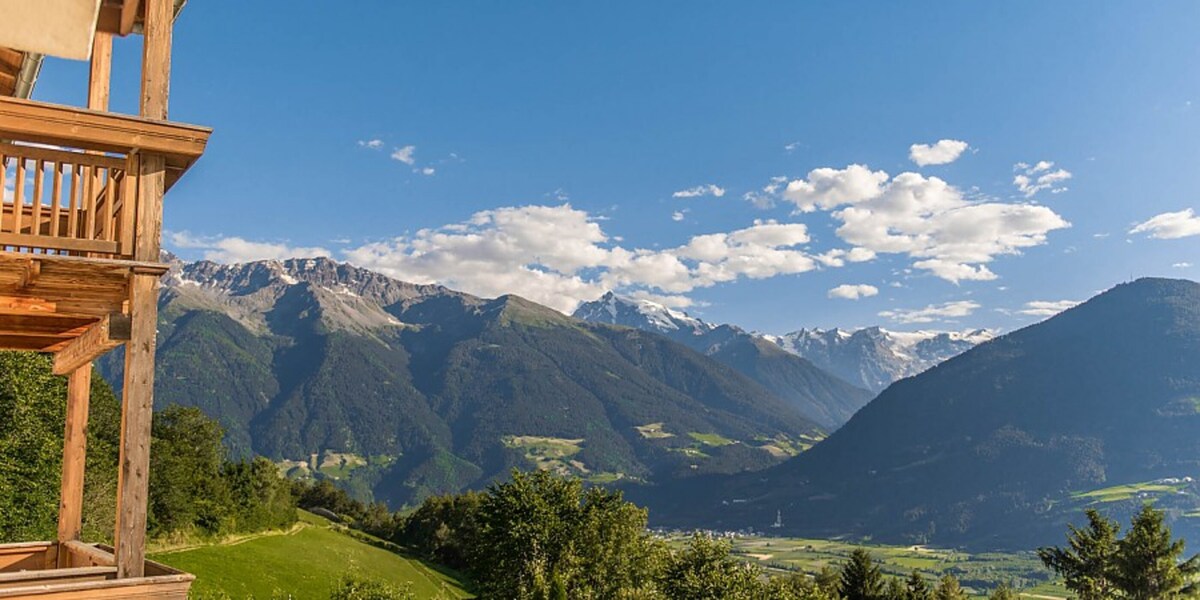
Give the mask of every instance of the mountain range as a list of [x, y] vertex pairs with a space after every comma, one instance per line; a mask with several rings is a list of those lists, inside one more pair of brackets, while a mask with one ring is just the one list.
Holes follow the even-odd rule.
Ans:
[[[799, 410], [794, 398], [785, 398], [736, 369], [665, 337], [635, 329], [582, 321], [512, 295], [485, 300], [437, 286], [413, 285], [324, 258], [232, 264], [175, 262], [162, 282], [156, 378], [156, 403], [197, 406], [220, 420], [235, 453], [266, 455], [299, 477], [334, 477], [361, 497], [385, 500], [394, 506], [410, 505], [431, 494], [480, 487], [516, 468], [545, 468], [595, 481], [650, 481], [765, 468], [793, 456], [824, 437], [829, 428]], [[867, 393], [812, 368], [817, 382], [847, 393], [846, 405], [865, 402]], [[101, 372], [119, 387], [123, 358], [117, 353], [100, 362]], [[822, 390], [824, 402], [838, 401]], [[790, 362], [800, 360], [779, 351]]]
[[877, 327], [868, 327], [855, 330], [835, 329], [803, 329], [780, 336], [766, 336], [785, 350], [806, 358], [817, 366], [849, 382], [877, 393], [895, 381], [918, 374], [981, 343], [993, 338], [995, 334], [985, 329], [960, 331], [926, 331], [900, 332]]
[[622, 297], [610, 292], [596, 301], [583, 303], [575, 311], [573, 316], [583, 321], [629, 327], [660, 334], [731, 367], [762, 385], [793, 405], [798, 411], [829, 430], [838, 428], [874, 396], [872, 392], [855, 386], [821, 369], [805, 358], [785, 350], [765, 337], [749, 333], [731, 324], [714, 325], [650, 301]]
[[1000, 548], [1025, 548], [1060, 541], [1066, 522], [1078, 522], [1082, 508], [1094, 507], [1122, 520], [1147, 501], [1167, 510], [1175, 528], [1186, 536], [1200, 535], [1200, 396], [1200, 284], [1182, 280], [1142, 279], [1115, 288], [1045, 321], [988, 341], [920, 374], [894, 383], [821, 444], [785, 463], [762, 472], [633, 490], [634, 497], [648, 502], [660, 523], [765, 529], [781, 514], [784, 534], [865, 537], [880, 541]]

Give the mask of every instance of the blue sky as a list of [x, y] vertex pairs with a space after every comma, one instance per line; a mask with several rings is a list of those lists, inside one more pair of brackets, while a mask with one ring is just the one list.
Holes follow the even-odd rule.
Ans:
[[[1185, 211], [1200, 209], [1200, 2], [602, 2], [359, 2], [335, 11], [326, 3], [240, 2], [235, 19], [225, 2], [190, 2], [177, 25], [171, 118], [215, 127], [209, 152], [168, 198], [166, 246], [184, 257], [235, 260], [326, 253], [409, 280], [436, 281], [486, 296], [510, 291], [565, 309], [610, 287], [672, 303], [708, 319], [776, 333], [808, 326], [882, 325], [899, 329], [1015, 328], [1134, 276], [1198, 277], [1200, 268], [1200, 219]], [[52, 60], [43, 71], [36, 98], [82, 104], [86, 65]], [[138, 41], [120, 40], [115, 51], [114, 109], [136, 110]]]

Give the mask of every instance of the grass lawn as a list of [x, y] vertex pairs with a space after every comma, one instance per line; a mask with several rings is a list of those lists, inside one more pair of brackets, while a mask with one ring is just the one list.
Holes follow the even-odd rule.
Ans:
[[733, 444], [736, 442], [717, 433], [709, 433], [689, 432], [689, 436], [696, 441], [709, 446], [716, 447], [724, 446]]
[[[1174, 493], [1186, 488], [1186, 484], [1171, 484], [1146, 482], [1132, 484], [1118, 485], [1100, 489], [1072, 494], [1072, 498], [1087, 500], [1093, 503], [1100, 503], [1117, 502], [1127, 500], [1139, 494], [1145, 494], [1158, 495]], [[1152, 496], [1147, 499], [1151, 501], [1158, 499]]]
[[323, 518], [301, 511], [301, 526], [289, 533], [271, 533], [232, 542], [151, 554], [152, 559], [197, 575], [193, 590], [196, 595], [223, 593], [234, 599], [252, 598], [267, 600], [277, 593], [300, 600], [328, 598], [331, 588], [343, 573], [353, 570], [367, 577], [402, 585], [409, 581], [418, 599], [451, 599], [472, 597], [452, 575], [441, 572], [417, 559], [373, 545], [386, 543], [357, 532], [343, 532]]

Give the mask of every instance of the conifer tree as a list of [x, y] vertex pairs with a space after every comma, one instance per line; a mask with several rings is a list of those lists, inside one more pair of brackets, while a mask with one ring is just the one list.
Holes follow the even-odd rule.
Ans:
[[1069, 525], [1068, 548], [1048, 547], [1039, 549], [1038, 554], [1044, 564], [1063, 578], [1065, 586], [1077, 595], [1080, 600], [1107, 600], [1113, 596], [1112, 571], [1114, 556], [1117, 551], [1117, 535], [1119, 527], [1115, 521], [1109, 520], [1092, 508], [1085, 511], [1089, 522], [1084, 530]]
[[967, 600], [967, 595], [960, 585], [958, 580], [952, 575], [946, 574], [940, 580], [934, 592], [933, 596], [934, 600]]
[[841, 568], [839, 590], [841, 597], [847, 600], [881, 600], [884, 596], [884, 582], [880, 568], [875, 564], [869, 552], [860, 548], [852, 551], [849, 561]]
[[1153, 600], [1175, 598], [1192, 591], [1194, 580], [1200, 568], [1200, 554], [1180, 564], [1179, 559], [1183, 552], [1185, 543], [1182, 539], [1172, 540], [1171, 530], [1164, 524], [1164, 512], [1155, 510], [1147, 503], [1132, 520], [1131, 527], [1125, 537], [1117, 543], [1117, 548], [1111, 571], [1111, 577], [1115, 586], [1128, 600]]
[[914, 569], [911, 573], [906, 581], [906, 586], [904, 600], [931, 600], [932, 596], [932, 591], [927, 580], [922, 576], [920, 572]]
[[888, 577], [884, 593], [884, 598], [887, 600], [905, 600], [906, 590], [904, 583], [899, 579], [895, 577]]
[[996, 588], [995, 588], [989, 596], [989, 600], [1018, 600], [1018, 594], [1006, 583], [1002, 583]]

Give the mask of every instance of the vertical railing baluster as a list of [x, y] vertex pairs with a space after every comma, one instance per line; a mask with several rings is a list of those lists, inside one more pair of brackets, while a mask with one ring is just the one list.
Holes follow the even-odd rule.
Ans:
[[94, 166], [89, 165], [84, 167], [85, 171], [85, 195], [82, 201], [84, 207], [82, 235], [83, 239], [93, 239], [94, 225], [95, 227], [96, 192], [95, 188], [96, 182], [96, 175]]
[[6, 193], [7, 171], [8, 156], [0, 154], [0, 232], [4, 232], [4, 214], [7, 210], [8, 201], [5, 197]]
[[62, 171], [63, 163], [55, 161], [52, 165], [53, 182], [52, 185], [52, 202], [48, 234], [52, 237], [59, 237], [61, 229], [61, 205], [62, 183], [63, 172]]
[[77, 238], [78, 216], [79, 204], [78, 200], [80, 192], [82, 167], [78, 165], [73, 165], [71, 169], [71, 178], [68, 214], [68, 225], [66, 237], [73, 238]]
[[14, 190], [14, 233], [21, 234], [23, 213], [25, 180], [26, 174], [25, 161], [22, 157], [17, 157], [15, 173]]
[[140, 182], [138, 175], [140, 171], [140, 156], [135, 150], [126, 157], [124, 176], [122, 182], [121, 236], [120, 255], [130, 257], [134, 254], [136, 202], [137, 188]]
[[34, 189], [32, 201], [32, 221], [30, 231], [31, 235], [40, 235], [41, 222], [42, 204], [44, 193], [44, 180], [45, 164], [43, 160], [38, 160], [35, 164], [35, 172]]
[[103, 239], [106, 241], [115, 241], [113, 222], [114, 207], [116, 196], [116, 173], [115, 168], [107, 168], [108, 178], [106, 189], [107, 189], [105, 201], [105, 216], [103, 224]]

